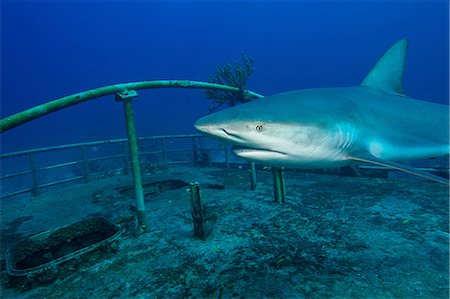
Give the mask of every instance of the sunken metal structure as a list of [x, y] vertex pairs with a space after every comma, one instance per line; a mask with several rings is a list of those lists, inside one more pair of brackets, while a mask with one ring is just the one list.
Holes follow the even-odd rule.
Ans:
[[[132, 99], [137, 96], [136, 90], [158, 88], [180, 88], [209, 89], [226, 91], [231, 92], [242, 92], [242, 89], [225, 85], [195, 81], [179, 80], [161, 80], [159, 81], [145, 81], [111, 85], [79, 93], [48, 102], [4, 118], [0, 120], [0, 133], [7, 131], [22, 124], [55, 111], [87, 101], [108, 95], [115, 95], [117, 101], [123, 101], [127, 131], [128, 143], [130, 151], [129, 153], [134, 184], [138, 223], [138, 229], [142, 232], [147, 230], [147, 225], [145, 219], [145, 209], [143, 197], [142, 186], [137, 138], [135, 127], [135, 123], [132, 106]], [[252, 97], [261, 98], [263, 96], [253, 92], [248, 92]], [[34, 161], [30, 157], [30, 163], [34, 165]], [[36, 188], [33, 193], [38, 194], [38, 188]]]

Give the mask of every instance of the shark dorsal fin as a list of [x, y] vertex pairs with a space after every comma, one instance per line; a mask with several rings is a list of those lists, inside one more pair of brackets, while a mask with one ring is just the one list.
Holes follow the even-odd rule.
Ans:
[[399, 93], [403, 94], [404, 92], [402, 83], [404, 67], [406, 58], [406, 53], [408, 45], [408, 40], [402, 39], [398, 41], [386, 51], [376, 63], [364, 80], [361, 85], [373, 88], [381, 89], [385, 91]]

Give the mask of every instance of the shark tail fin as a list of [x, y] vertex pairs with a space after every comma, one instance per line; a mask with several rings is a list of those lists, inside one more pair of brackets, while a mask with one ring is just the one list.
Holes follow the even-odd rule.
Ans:
[[356, 161], [361, 162], [378, 165], [401, 171], [433, 181], [441, 183], [446, 185], [450, 185], [449, 180], [444, 178], [427, 172], [421, 171], [411, 167], [393, 162], [379, 159], [367, 152], [359, 152], [347, 157], [350, 159]]
[[365, 78], [361, 85], [373, 88], [381, 89], [387, 92], [392, 92], [404, 94], [403, 86], [402, 82], [408, 44], [408, 40], [404, 39], [401, 39], [391, 46], [376, 63], [372, 69]]

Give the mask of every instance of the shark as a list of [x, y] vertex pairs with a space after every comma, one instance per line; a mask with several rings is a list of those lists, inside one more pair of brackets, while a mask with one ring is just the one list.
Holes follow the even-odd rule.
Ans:
[[195, 122], [195, 128], [205, 135], [233, 145], [232, 150], [239, 157], [269, 166], [306, 169], [317, 169], [367, 164], [373, 164], [398, 170], [448, 185], [448, 179], [400, 163], [404, 161], [433, 158], [449, 155], [449, 106], [412, 98], [406, 95], [402, 83], [408, 45], [408, 39], [401, 39], [391, 46], [379, 59], [359, 86], [306, 89], [276, 94], [222, 110], [203, 117]]

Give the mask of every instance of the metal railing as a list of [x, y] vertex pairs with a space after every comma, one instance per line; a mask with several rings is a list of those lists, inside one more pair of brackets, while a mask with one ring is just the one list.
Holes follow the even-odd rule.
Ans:
[[[12, 178], [27, 177], [26, 182], [9, 192], [1, 192], [0, 199], [11, 197], [26, 193], [36, 196], [40, 195], [42, 189], [74, 181], [89, 182], [97, 173], [106, 171], [123, 174], [129, 173], [130, 167], [128, 147], [126, 138], [77, 143], [40, 148], [1, 154], [0, 159], [2, 164], [6, 164], [7, 160], [18, 157], [28, 159], [28, 169], [0, 175], [0, 179], [3, 189]], [[189, 135], [173, 135], [142, 137], [138, 138], [140, 149], [139, 153], [142, 165], [149, 164], [197, 164], [201, 162], [202, 154], [218, 150], [223, 156], [223, 161], [227, 168], [229, 164], [229, 148], [223, 144], [209, 140], [209, 144], [206, 148], [202, 143], [204, 136], [196, 134]], [[48, 153], [57, 153], [70, 149], [77, 149], [80, 158], [73, 160], [56, 163], [46, 158], [48, 165], [42, 166], [37, 166], [39, 154]], [[81, 168], [70, 177], [43, 183], [43, 172], [68, 167], [77, 167]], [[117, 145], [114, 153], [92, 157], [89, 153], [89, 149], [95, 149], [95, 152], [102, 152], [103, 146]], [[170, 143], [178, 142], [183, 139], [189, 141], [183, 145], [171, 148]], [[102, 161], [112, 160], [116, 163], [106, 163], [98, 167], [93, 167], [94, 164]], [[145, 142], [160, 142], [147, 147]]]
[[[115, 100], [123, 103], [129, 150], [129, 155], [135, 195], [137, 212], [138, 226], [137, 230], [139, 234], [147, 229], [145, 218], [145, 208], [139, 157], [138, 145], [133, 108], [133, 98], [138, 96], [137, 90], [160, 88], [174, 88], [207, 89], [216, 90], [224, 92], [238, 93], [250, 98], [263, 98], [262, 95], [237, 87], [229, 86], [208, 82], [185, 80], [159, 80], [155, 81], [142, 81], [110, 85], [74, 94], [39, 105], [0, 119], [0, 134], [20, 125], [53, 112], [87, 101], [102, 97], [108, 95], [115, 95]], [[30, 162], [33, 180], [37, 180], [34, 169], [34, 160], [30, 157]], [[39, 194], [39, 185], [35, 182], [33, 192]]]
[[[102, 178], [100, 174], [106, 172], [116, 174], [130, 174], [130, 167], [129, 152], [126, 138], [86, 142], [46, 147], [1, 154], [0, 159], [2, 166], [6, 165], [9, 159], [22, 158], [27, 160], [28, 169], [6, 173], [3, 167], [0, 176], [2, 190], [9, 185], [14, 185], [14, 189], [7, 192], [0, 192], [0, 200], [22, 194], [29, 193], [33, 196], [39, 196], [42, 189], [77, 181], [83, 183]], [[229, 149], [225, 144], [214, 141], [198, 134], [189, 135], [171, 135], [142, 137], [138, 138], [140, 161], [145, 173], [147, 169], [146, 165], [190, 164], [194, 165], [205, 164], [219, 164], [229, 168], [231, 163], [246, 164], [245, 160], [230, 156]], [[57, 163], [48, 159], [40, 159], [39, 154], [50, 153], [58, 153], [75, 148], [78, 152], [79, 158]], [[69, 167], [78, 167], [78, 171], [72, 172], [72, 176], [55, 179], [48, 182], [43, 182], [45, 176], [43, 172]], [[95, 148], [95, 152], [102, 152], [102, 147], [117, 145], [114, 153], [93, 156], [89, 151]], [[374, 166], [360, 166], [360, 170], [374, 170], [393, 171], [384, 167]], [[181, 146], [171, 147], [170, 144], [181, 140], [188, 140], [188, 143]], [[8, 184], [12, 179], [19, 178], [26, 178], [19, 184]], [[417, 168], [421, 170], [434, 172], [439, 169], [430, 168]], [[46, 160], [48, 165], [38, 166], [39, 160]], [[213, 152], [219, 153], [214, 158], [210, 157]], [[115, 162], [99, 164], [111, 160]], [[147, 142], [155, 142], [148, 146]], [[443, 172], [448, 172], [448, 169], [441, 170]], [[208, 158], [210, 161], [201, 161]], [[204, 144], [207, 139], [208, 145]]]

